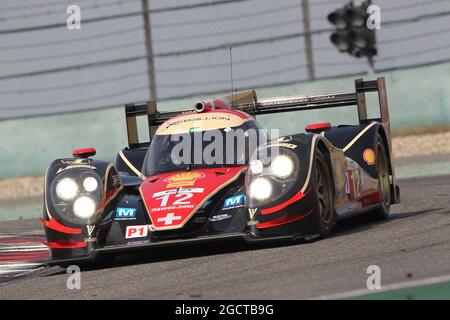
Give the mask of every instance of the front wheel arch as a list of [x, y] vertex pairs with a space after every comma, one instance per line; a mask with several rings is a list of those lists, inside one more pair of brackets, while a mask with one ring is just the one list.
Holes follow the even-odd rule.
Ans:
[[[321, 236], [325, 236], [330, 233], [336, 221], [336, 212], [334, 206], [335, 195], [332, 170], [325, 155], [319, 148], [315, 152], [313, 166], [311, 169], [313, 173], [312, 176], [313, 181], [311, 186], [316, 194], [317, 204], [316, 208], [317, 210], [316, 214], [318, 227], [318, 232]], [[325, 219], [322, 214], [324, 199], [326, 199], [327, 205], [325, 206], [329, 215]], [[319, 172], [323, 179], [321, 184], [319, 181]], [[328, 189], [328, 191], [320, 191], [324, 189]]]
[[330, 152], [325, 143], [321, 140], [320, 139], [317, 143], [315, 152], [320, 151], [325, 158], [326, 161], [329, 169], [330, 171], [333, 189], [333, 196], [337, 195], [336, 194], [334, 177], [333, 172], [333, 168], [330, 155]]

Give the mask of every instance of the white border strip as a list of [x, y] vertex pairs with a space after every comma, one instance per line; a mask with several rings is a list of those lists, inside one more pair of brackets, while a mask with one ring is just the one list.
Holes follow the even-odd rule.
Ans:
[[443, 276], [433, 277], [422, 279], [391, 284], [382, 286], [382, 289], [376, 290], [362, 289], [344, 292], [339, 293], [308, 298], [308, 300], [333, 300], [340, 299], [353, 298], [357, 297], [371, 294], [384, 293], [391, 291], [416, 287], [437, 284], [446, 282], [450, 282], [450, 275]]
[[33, 267], [42, 265], [45, 264], [41, 262], [39, 263], [0, 263], [0, 269], [11, 268], [16, 268]]
[[363, 135], [364, 134], [373, 126], [378, 122], [373, 122], [370, 124], [365, 128], [357, 135], [356, 135], [354, 139], [349, 142], [342, 150], [345, 152]]
[[11, 247], [13, 248], [1, 249], [0, 248], [0, 253], [9, 252], [34, 252], [47, 251], [49, 250], [48, 247], [29, 248], [17, 248]]
[[144, 175], [128, 160], [121, 150], [120, 152], [119, 150], [119, 155], [121, 158], [125, 163], [137, 176], [143, 180], [145, 179]]
[[310, 154], [309, 165], [307, 176], [304, 184], [301, 190], [300, 191], [301, 193], [305, 193], [306, 189], [307, 188], [311, 178], [313, 163], [314, 158], [315, 154], [314, 149], [315, 151], [316, 143], [317, 138], [318, 140], [318, 136], [319, 135], [315, 134], [312, 139], [311, 144]]

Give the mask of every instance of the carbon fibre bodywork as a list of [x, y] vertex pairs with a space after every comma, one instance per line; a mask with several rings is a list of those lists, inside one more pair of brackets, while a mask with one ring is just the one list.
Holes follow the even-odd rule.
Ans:
[[[399, 203], [399, 191], [395, 181], [394, 165], [392, 161], [388, 123], [381, 119], [363, 120], [359, 125], [329, 126], [302, 133], [277, 138], [258, 148], [269, 150], [273, 148], [295, 160], [295, 168], [288, 184], [273, 180], [274, 191], [270, 199], [258, 200], [250, 195], [249, 186], [256, 176], [250, 172], [249, 163], [240, 166], [191, 169], [151, 175], [144, 175], [141, 169], [150, 144], [135, 142], [118, 153], [115, 165], [81, 156], [53, 161], [48, 168], [45, 178], [44, 212], [42, 221], [54, 263], [93, 259], [107, 253], [119, 253], [180, 244], [237, 239], [252, 243], [264, 241], [306, 239], [317, 237], [321, 234], [321, 222], [317, 183], [315, 179], [317, 153], [323, 155], [332, 180], [333, 216], [336, 220], [377, 209], [383, 203], [375, 157], [379, 138], [386, 147], [389, 166], [391, 203]], [[68, 176], [78, 184], [78, 197], [85, 195], [96, 198], [97, 211], [90, 219], [84, 219], [74, 214], [74, 198], [63, 200], [57, 198], [55, 184]], [[98, 194], [89, 193], [84, 186], [83, 179], [88, 176], [96, 178], [99, 183]], [[129, 131], [134, 131], [132, 123], [127, 122]], [[211, 106], [219, 105], [221, 101], [212, 101]], [[244, 114], [248, 121], [255, 121], [252, 117]], [[277, 183], [283, 186], [277, 193]]]

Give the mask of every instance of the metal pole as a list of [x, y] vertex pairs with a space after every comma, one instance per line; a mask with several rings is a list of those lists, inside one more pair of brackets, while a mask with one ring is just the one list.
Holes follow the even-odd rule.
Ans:
[[[369, 70], [369, 74], [375, 74], [375, 63], [373, 57], [374, 56], [369, 56], [368, 58]], [[372, 3], [372, 0], [367, 0], [367, 1], [369, 7]], [[374, 43], [376, 44], [376, 37]], [[374, 36], [375, 38], [375, 33]], [[367, 21], [366, 22], [367, 24]]]
[[371, 57], [368, 57], [369, 70], [368, 74], [375, 74], [375, 68], [374, 61], [373, 57], [369, 56]]
[[313, 55], [312, 48], [312, 38], [310, 33], [311, 31], [310, 25], [309, 6], [309, 0], [301, 0], [302, 11], [303, 17], [303, 28], [305, 35], [304, 37], [305, 43], [304, 42], [305, 48], [306, 56], [308, 71], [308, 79], [312, 81], [315, 79], [315, 75]]
[[145, 43], [146, 47], [147, 63], [147, 68], [149, 87], [149, 100], [153, 101], [157, 101], [157, 97], [155, 76], [155, 72], [153, 56], [152, 36], [151, 31], [151, 25], [149, 9], [149, 0], [142, 0], [142, 9], [144, 28]]

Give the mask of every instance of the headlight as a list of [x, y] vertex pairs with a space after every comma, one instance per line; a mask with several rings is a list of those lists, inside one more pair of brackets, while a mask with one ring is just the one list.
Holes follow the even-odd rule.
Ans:
[[88, 219], [93, 216], [96, 210], [96, 205], [95, 201], [91, 198], [87, 196], [81, 196], [74, 201], [73, 208], [73, 213], [78, 217], [82, 219]]
[[260, 174], [263, 170], [263, 164], [261, 160], [254, 160], [250, 162], [250, 170], [252, 174], [257, 175], [255, 174]]
[[97, 190], [98, 186], [97, 178], [96, 180], [95, 178], [90, 176], [91, 177], [86, 177], [83, 181], [83, 185], [84, 189], [88, 192], [92, 192], [96, 190]]
[[56, 184], [56, 188], [55, 190], [58, 197], [63, 200], [68, 200], [72, 199], [77, 195], [78, 191], [78, 186], [76, 182], [73, 179], [69, 178], [63, 178]]
[[271, 165], [271, 170], [274, 175], [280, 178], [286, 178], [292, 174], [294, 170], [294, 163], [289, 156], [283, 155], [279, 155], [272, 160]]
[[267, 199], [271, 196], [272, 192], [272, 184], [265, 178], [259, 177], [261, 178], [257, 178], [253, 181], [251, 183], [249, 187], [249, 193], [250, 197], [252, 197], [258, 200], [263, 200]]

